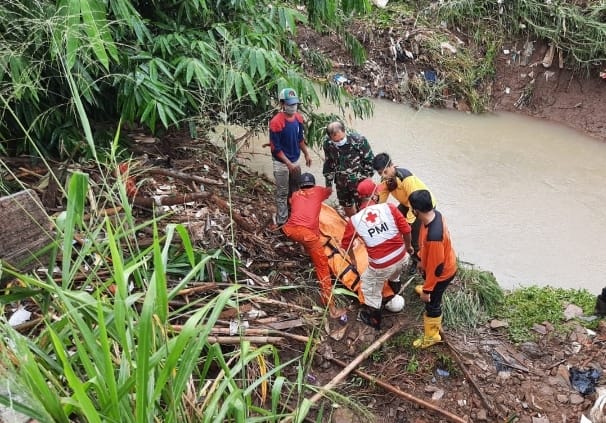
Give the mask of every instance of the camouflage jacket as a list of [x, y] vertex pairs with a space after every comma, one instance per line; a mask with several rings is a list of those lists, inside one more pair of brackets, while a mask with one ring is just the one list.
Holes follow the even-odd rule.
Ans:
[[356, 186], [359, 181], [367, 177], [372, 177], [374, 172], [372, 165], [374, 155], [367, 139], [359, 134], [351, 133], [347, 135], [348, 143], [338, 148], [328, 137], [324, 140], [323, 147], [325, 157], [325, 161], [323, 167], [323, 174], [326, 179], [326, 186], [332, 186], [333, 181], [337, 188], [349, 186]]

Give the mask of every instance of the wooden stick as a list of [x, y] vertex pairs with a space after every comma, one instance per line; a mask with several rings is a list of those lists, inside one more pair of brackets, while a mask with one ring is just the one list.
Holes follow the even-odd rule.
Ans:
[[462, 362], [457, 351], [444, 336], [442, 332], [441, 333], [443, 342], [446, 344], [453, 354], [455, 360], [465, 375], [465, 376], [471, 383], [475, 390], [478, 394], [486, 407], [492, 415], [499, 415], [495, 409], [494, 405], [488, 400], [477, 384], [474, 378], [472, 377], [467, 368]]
[[[326, 392], [332, 389], [336, 386], [364, 360], [368, 357], [385, 342], [395, 334], [400, 331], [403, 326], [403, 322], [395, 325], [391, 328], [359, 355], [327, 384], [319, 388], [318, 392], [308, 401], [311, 406], [324, 396]], [[293, 418], [293, 416], [288, 416], [280, 422], [283, 423], [290, 422]]]
[[[436, 412], [449, 420], [449, 421], [459, 423], [467, 423], [467, 421], [451, 413], [440, 408], [435, 405], [401, 390], [397, 387], [390, 384], [364, 372], [356, 369], [354, 373], [379, 386], [380, 386], [388, 391], [423, 407]], [[329, 359], [342, 367], [347, 367], [347, 364], [331, 356]]]
[[173, 205], [182, 204], [199, 200], [205, 198], [209, 198], [212, 194], [209, 192], [196, 192], [198, 193], [181, 194], [166, 196], [162, 196], [154, 198], [143, 196], [137, 196], [133, 198], [133, 204], [141, 207], [150, 208], [161, 205]]
[[205, 184], [218, 185], [224, 185], [223, 181], [218, 181], [213, 179], [202, 177], [195, 175], [191, 175], [187, 173], [178, 171], [161, 168], [152, 168], [147, 170], [148, 173], [163, 175], [172, 177], [188, 181], [192, 181], [201, 183]]
[[[285, 337], [305, 343], [309, 342], [310, 338], [306, 336], [298, 335], [290, 333], [272, 329], [252, 328], [247, 328], [240, 334], [247, 336], [260, 336], [277, 335]], [[218, 328], [216, 327], [211, 330], [211, 335], [231, 335], [230, 328]]]
[[246, 341], [255, 344], [279, 344], [284, 342], [284, 338], [280, 337], [262, 336], [250, 336], [228, 337], [221, 337], [209, 336], [207, 339], [210, 344], [218, 343], [224, 345], [231, 345], [238, 344], [242, 341]]
[[[236, 223], [245, 230], [249, 232], [253, 233], [257, 230], [261, 229], [260, 227], [250, 224], [248, 220], [243, 218], [235, 209], [231, 209], [231, 216]], [[213, 194], [211, 197], [211, 201], [218, 205], [221, 209], [227, 213], [230, 213], [230, 205], [224, 200]]]

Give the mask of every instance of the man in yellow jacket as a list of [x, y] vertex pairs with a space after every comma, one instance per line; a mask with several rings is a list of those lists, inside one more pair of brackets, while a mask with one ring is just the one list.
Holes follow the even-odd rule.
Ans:
[[[409, 268], [409, 273], [414, 273], [419, 259], [418, 253], [419, 249], [419, 240], [420, 222], [412, 211], [409, 198], [412, 193], [421, 190], [428, 190], [427, 186], [416, 176], [407, 169], [400, 167], [396, 167], [387, 153], [379, 153], [373, 160], [373, 168], [381, 177], [381, 183], [377, 190], [379, 195], [378, 202], [383, 203], [387, 201], [390, 194], [400, 203], [398, 208], [404, 216], [411, 227], [412, 246], [415, 252], [411, 257], [411, 264]], [[436, 206], [435, 198], [431, 195], [433, 207]]]

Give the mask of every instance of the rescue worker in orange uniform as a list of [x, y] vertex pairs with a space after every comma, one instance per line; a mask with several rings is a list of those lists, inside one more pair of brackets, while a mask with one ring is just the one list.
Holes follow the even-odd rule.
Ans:
[[419, 190], [412, 193], [409, 198], [412, 211], [421, 223], [419, 238], [419, 254], [420, 260], [418, 268], [424, 280], [424, 284], [415, 287], [415, 291], [420, 295], [420, 299], [426, 303], [423, 319], [424, 323], [424, 333], [422, 337], [414, 341], [413, 345], [418, 348], [425, 348], [441, 341], [442, 313], [441, 304], [444, 291], [455, 277], [458, 269], [456, 254], [452, 246], [450, 235], [446, 222], [442, 214], [434, 208], [431, 193], [427, 190]]
[[303, 245], [306, 251], [310, 256], [315, 268], [320, 287], [320, 297], [322, 304], [329, 307], [331, 317], [337, 318], [346, 312], [336, 307], [332, 298], [332, 288], [331, 275], [327, 256], [324, 251], [324, 237], [320, 234], [319, 223], [319, 216], [322, 203], [332, 194], [332, 188], [316, 186], [314, 176], [309, 173], [304, 173], [300, 176], [299, 185], [300, 189], [292, 194], [289, 200], [291, 209], [290, 216], [282, 229], [287, 237]]

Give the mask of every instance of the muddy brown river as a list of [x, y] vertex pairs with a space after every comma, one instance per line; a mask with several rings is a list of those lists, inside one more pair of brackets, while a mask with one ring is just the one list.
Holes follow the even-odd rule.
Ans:
[[[376, 100], [374, 118], [367, 120], [357, 120], [347, 123], [368, 138], [375, 153], [388, 152], [398, 166], [406, 167], [422, 179], [437, 197], [438, 207], [448, 220], [454, 244], [460, 259], [494, 273], [502, 288], [536, 285], [569, 288], [585, 288], [597, 295], [606, 284], [606, 260], [602, 251], [606, 229], [606, 142], [587, 137], [571, 129], [552, 123], [511, 114], [485, 115], [477, 116], [448, 111], [426, 110], [416, 111], [404, 105]], [[263, 137], [254, 141], [250, 147], [250, 167], [272, 176], [269, 150], [260, 146], [267, 139]], [[318, 149], [311, 170], [321, 184], [324, 180], [321, 172], [322, 154]]]

